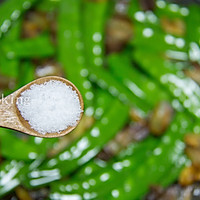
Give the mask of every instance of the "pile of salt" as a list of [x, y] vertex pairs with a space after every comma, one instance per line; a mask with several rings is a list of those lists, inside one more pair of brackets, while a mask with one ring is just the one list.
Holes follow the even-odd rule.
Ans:
[[21, 95], [17, 100], [17, 106], [23, 118], [30, 124], [31, 128], [42, 134], [51, 133], [58, 133], [66, 129], [70, 126], [76, 126], [77, 122], [80, 118], [83, 111], [81, 108], [80, 99], [79, 101], [78, 95], [76, 91], [72, 90], [72, 87], [67, 85], [63, 82], [54, 80], [49, 81], [39, 85], [35, 84], [30, 87], [30, 89], [23, 91]]

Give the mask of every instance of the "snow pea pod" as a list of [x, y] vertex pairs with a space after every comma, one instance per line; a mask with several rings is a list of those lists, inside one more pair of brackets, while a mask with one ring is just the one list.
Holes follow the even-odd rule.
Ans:
[[24, 164], [22, 161], [17, 161], [13, 160], [11, 161], [7, 161], [2, 163], [0, 167], [0, 197], [4, 196], [6, 194], [12, 190], [20, 184], [19, 177], [20, 172], [23, 170]]
[[[134, 54], [135, 59], [146, 72], [150, 74], [170, 91], [171, 94], [180, 101], [185, 108], [187, 110], [192, 114], [194, 118], [198, 119], [200, 115], [200, 89], [197, 83], [196, 83], [191, 79], [185, 76], [180, 70], [176, 69], [176, 66], [171, 62], [167, 62], [163, 59], [157, 56], [150, 54], [146, 54], [141, 50], [137, 50]], [[151, 63], [155, 63], [152, 67]], [[145, 55], [145, 61], [143, 58]]]
[[8, 59], [3, 51], [3, 46], [7, 44], [7, 43], [11, 43], [19, 39], [20, 35], [21, 25], [21, 19], [17, 21], [6, 34], [6, 37], [2, 38], [0, 42], [1, 42], [0, 51], [0, 73], [3, 75], [9, 76], [14, 78], [17, 77], [18, 73], [19, 61], [18, 59], [9, 60], [9, 57]]
[[184, 38], [179, 36], [175, 36], [172, 34], [166, 34], [162, 29], [159, 24], [151, 24], [141, 23], [143, 24], [138, 24], [135, 29], [135, 33], [136, 37], [132, 39], [131, 44], [139, 48], [149, 52], [154, 53], [160, 54], [161, 57], [163, 52], [167, 51], [165, 50], [177, 51], [183, 54], [187, 51], [187, 44]]
[[86, 79], [87, 72], [84, 54], [82, 53], [85, 51], [83, 42], [82, 41], [82, 34], [80, 28], [80, 16], [81, 18], [80, 11], [80, 0], [71, 0], [67, 1], [61, 0], [59, 4], [58, 25], [58, 59], [62, 64], [68, 79], [72, 81], [78, 88], [82, 94], [84, 101], [86, 109], [85, 114], [90, 115], [94, 113], [89, 111], [94, 110], [93, 106], [93, 102], [94, 94], [91, 88], [91, 84], [87, 78]]
[[110, 94], [117, 97], [119, 100], [130, 105], [136, 106], [134, 107], [139, 110], [143, 115], [151, 109], [151, 107], [146, 101], [141, 98], [139, 98], [131, 92], [118, 81], [110, 72], [100, 68], [94, 68], [90, 67], [88, 68], [89, 72], [89, 79], [93, 82], [97, 83], [97, 85], [103, 89], [107, 89]]
[[54, 55], [55, 51], [53, 46], [48, 35], [42, 35], [31, 39], [27, 39], [9, 42], [9, 41], [2, 47], [5, 55], [6, 55], [8, 59], [23, 58], [37, 58], [46, 57]]
[[85, 56], [87, 64], [88, 65], [94, 67], [98, 67], [102, 66], [103, 62], [102, 58], [104, 54], [104, 41], [103, 39], [104, 35], [103, 35], [105, 27], [106, 21], [106, 14], [109, 2], [110, 1], [104, 0], [106, 1], [93, 1], [85, 0], [87, 1], [82, 1], [82, 21], [81, 21], [83, 36], [83, 41], [85, 48]]
[[0, 38], [1, 38], [3, 34], [7, 32], [11, 26], [21, 15], [23, 13], [27, 10], [31, 8], [31, 6], [37, 1], [35, 0], [9, 0], [4, 2], [3, 2], [0, 7], [1, 18], [0, 19]]
[[160, 178], [159, 183], [161, 185], [164, 187], [166, 187], [172, 183], [176, 181], [182, 170], [187, 164], [188, 163], [187, 161], [188, 157], [187, 159], [185, 155], [181, 155], [180, 158], [177, 159], [182, 160], [186, 160], [184, 161], [186, 162], [181, 165], [177, 166], [177, 165], [172, 167], [166, 174], [168, 174], [168, 176], [166, 176], [166, 175]]
[[7, 40], [14, 41], [20, 38], [21, 34], [22, 22], [22, 18], [19, 18], [12, 26], [9, 30], [10, 31], [6, 32], [5, 37], [1, 39], [1, 42], [5, 43], [6, 41]]
[[[12, 132], [14, 131], [9, 130], [5, 130], [1, 129], [1, 133], [0, 137], [1, 141], [0, 140], [1, 148], [0, 147], [2, 156], [8, 158], [6, 159], [15, 160], [19, 160], [28, 161], [30, 162], [33, 158], [35, 156], [37, 156], [37, 149], [34, 145], [30, 145], [27, 141], [22, 142], [20, 138], [15, 136]], [[31, 155], [34, 156], [31, 159]], [[9, 144], [11, 144], [12, 143], [11, 147]]]
[[101, 119], [102, 115], [107, 112], [107, 111], [114, 99], [108, 92], [99, 88], [96, 88], [95, 102], [93, 103], [95, 103], [94, 118], [98, 120], [99, 119]]
[[[140, 98], [144, 99], [152, 105], [154, 105], [160, 101], [163, 100], [169, 100], [171, 99], [167, 91], [165, 91], [152, 79], [144, 74], [140, 72], [132, 65], [131, 60], [131, 59], [128, 54], [124, 53], [125, 54], [114, 54], [109, 56], [108, 59], [108, 64], [109, 68], [114, 75], [114, 76], [118, 78], [118, 80], [137, 96]], [[151, 97], [153, 96], [154, 98]]]

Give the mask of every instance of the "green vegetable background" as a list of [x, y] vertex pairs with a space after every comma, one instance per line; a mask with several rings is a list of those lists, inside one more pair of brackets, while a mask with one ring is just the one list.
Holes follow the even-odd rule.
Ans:
[[[19, 189], [26, 191], [40, 191], [44, 188], [47, 193], [40, 199], [63, 200], [77, 200], [88, 199], [109, 200], [113, 199], [128, 200], [136, 200], [141, 199], [148, 193], [150, 186], [155, 184], [166, 187], [175, 182], [178, 178], [182, 169], [191, 162], [184, 153], [185, 145], [182, 138], [188, 133], [200, 134], [200, 89], [197, 81], [192, 79], [184, 72], [194, 70], [194, 63], [200, 65], [200, 8], [197, 4], [186, 6], [174, 4], [161, 0], [155, 1], [155, 7], [152, 11], [143, 9], [139, 1], [133, 0], [128, 1], [96, 0], [5, 0], [0, 5], [0, 93], [8, 95], [22, 86], [37, 78], [37, 66], [49, 60], [57, 64], [60, 71], [58, 75], [62, 76], [74, 83], [80, 91], [84, 100], [84, 115], [80, 124], [74, 131], [65, 137], [50, 139], [45, 139], [29, 136], [6, 129], [0, 128], [0, 199], [28, 199], [28, 197], [19, 198]], [[105, 161], [99, 156], [124, 128], [139, 123], [136, 119], [131, 118], [130, 112], [134, 111], [139, 118], [144, 119], [151, 118], [150, 113], [160, 101], [166, 101], [173, 107], [174, 113], [170, 124], [161, 137], [156, 137], [151, 134], [141, 141], [133, 140], [126, 145]], [[118, 15], [125, 16], [132, 32], [131, 36], [119, 50], [109, 50], [106, 44], [108, 37], [109, 23]], [[23, 37], [23, 28], [28, 12], [46, 13], [50, 22], [48, 26], [32, 37]], [[166, 21], [170, 23], [178, 21], [185, 25], [177, 31], [167, 29]], [[118, 9], [122, 3], [123, 10]]]

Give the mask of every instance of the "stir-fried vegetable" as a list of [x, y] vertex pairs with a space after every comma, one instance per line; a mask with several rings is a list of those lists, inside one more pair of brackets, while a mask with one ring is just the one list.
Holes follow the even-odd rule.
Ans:
[[0, 5], [0, 94], [7, 95], [36, 78], [52, 75], [63, 76], [75, 84], [83, 96], [85, 107], [85, 111], [82, 120], [77, 128], [70, 134], [58, 139], [44, 139], [28, 136], [5, 129], [0, 129], [0, 198], [27, 200], [45, 199], [60, 200], [105, 199], [136, 200], [144, 198], [148, 200], [179, 199], [181, 194], [188, 199], [200, 199], [199, 185], [195, 182], [200, 181], [200, 127], [199, 123], [200, 111], [200, 42], [199, 32], [200, 28], [200, 8], [198, 4], [185, 7], [180, 5], [162, 0], [151, 1], [97, 0], [61, 0], [57, 1], [45, 0], [4, 0]]

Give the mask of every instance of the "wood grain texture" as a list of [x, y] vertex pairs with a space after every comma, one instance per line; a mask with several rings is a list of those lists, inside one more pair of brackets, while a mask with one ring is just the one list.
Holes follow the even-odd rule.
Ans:
[[84, 105], [82, 97], [78, 89], [69, 81], [63, 78], [55, 76], [46, 76], [48, 77], [41, 78], [34, 81], [26, 85], [18, 90], [12, 94], [0, 100], [0, 127], [3, 127], [19, 131], [33, 136], [49, 138], [64, 136], [65, 135], [72, 131], [79, 123], [82, 117], [83, 113], [83, 111], [81, 114], [80, 118], [77, 122], [77, 125], [72, 127], [71, 126], [66, 129], [67, 130], [62, 131], [59, 133], [48, 133], [44, 135], [39, 133], [31, 128], [31, 127], [27, 121], [21, 116], [20, 112], [17, 107], [16, 102], [21, 93], [26, 90], [31, 88], [29, 87], [34, 84], [42, 84], [46, 82], [51, 80], [55, 80], [60, 81], [72, 87], [72, 88], [78, 95], [81, 107], [82, 110], [84, 110]]

